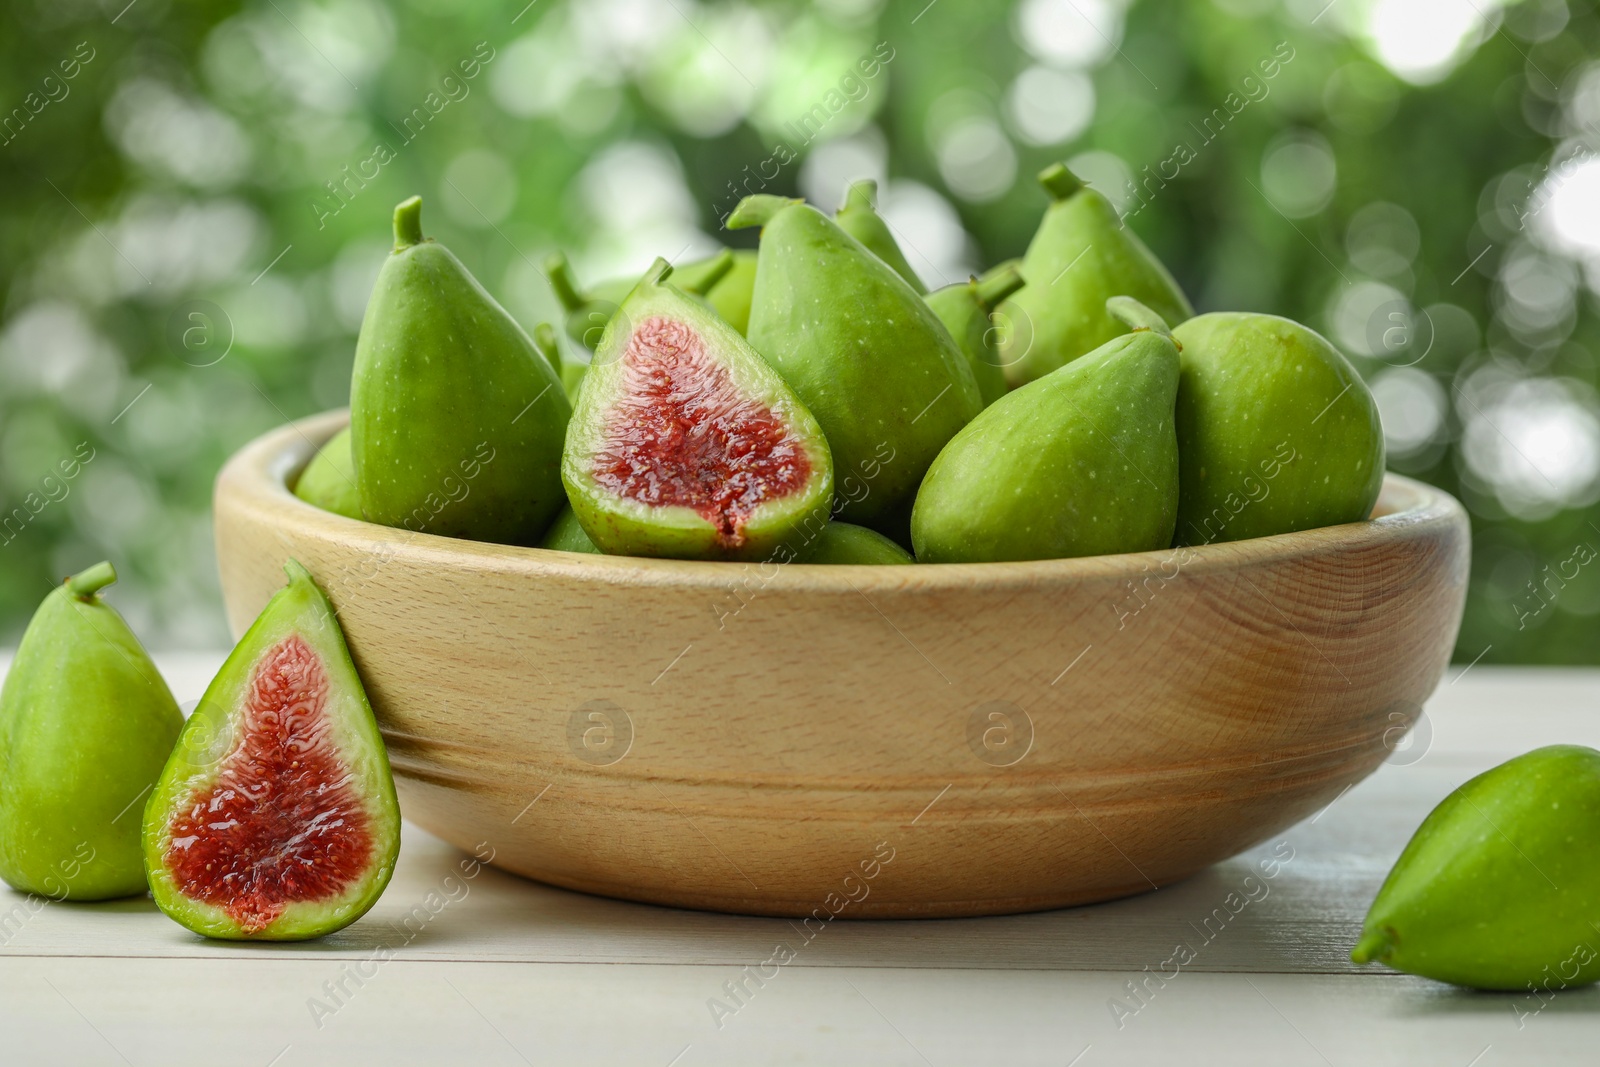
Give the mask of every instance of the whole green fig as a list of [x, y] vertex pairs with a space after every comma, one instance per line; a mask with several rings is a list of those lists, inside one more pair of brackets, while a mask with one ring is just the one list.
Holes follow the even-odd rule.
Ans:
[[351, 420], [353, 459], [362, 512], [369, 521], [428, 533], [506, 544], [534, 545], [564, 503], [559, 473], [560, 456], [571, 408], [558, 375], [527, 334], [444, 246], [422, 237], [419, 198], [411, 198], [395, 208], [395, 250], [381, 269], [360, 332], [352, 381]]
[[1030, 283], [999, 310], [1009, 324], [1000, 351], [1008, 380], [1014, 385], [1040, 378], [1126, 331], [1123, 325], [1106, 311], [1107, 299], [1122, 294], [1145, 304], [1172, 326], [1194, 315], [1190, 304], [1169, 273], [1132, 231], [1127, 228], [1110, 202], [1058, 163], [1042, 171], [1038, 179], [1052, 200], [1022, 260], [1022, 272]]
[[913, 557], [901, 546], [883, 535], [867, 528], [840, 522], [829, 522], [802, 552], [800, 562], [822, 565], [900, 565], [915, 563]]
[[584, 531], [574, 511], [569, 505], [562, 510], [552, 524], [539, 546], [548, 549], [589, 554], [600, 554], [600, 551]]
[[1402, 853], [1371, 906], [1351, 958], [1355, 963], [1379, 962], [1402, 971], [1472, 988], [1550, 993], [1600, 980], [1600, 818], [1600, 751], [1580, 746], [1556, 745], [1530, 751], [1465, 782], [1428, 815]]
[[878, 214], [875, 207], [877, 184], [874, 180], [862, 180], [850, 183], [843, 203], [835, 214], [837, 224], [898, 274], [920, 295], [927, 294], [927, 288], [906, 259], [888, 224]]
[[[566, 331], [572, 339], [590, 351], [598, 347], [605, 326], [620, 304], [637, 283], [638, 279], [611, 279], [598, 283], [587, 291], [580, 289], [564, 254], [557, 252], [547, 258], [546, 269], [553, 291], [567, 314]], [[722, 312], [707, 295], [735, 270], [739, 262], [733, 251], [724, 249], [712, 256], [686, 264], [672, 271], [672, 285], [705, 306]], [[738, 298], [734, 288], [724, 292], [724, 302], [731, 298], [730, 311], [738, 312]], [[743, 318], [748, 319], [747, 299]]]
[[1367, 519], [1376, 501], [1384, 474], [1385, 443], [1376, 405], [1364, 382], [1344, 357], [1318, 333], [1289, 320], [1261, 313], [1214, 313], [1193, 318], [1172, 331], [1181, 348], [1181, 375], [1176, 411], [1181, 469], [1177, 540], [1183, 544], [1202, 544], [1269, 535]]
[[74, 576], [47, 595], [24, 634], [0, 694], [0, 877], [16, 889], [58, 899], [99, 900], [145, 893], [146, 885], [140, 842], [140, 813], [182, 729], [183, 716], [161, 675], [120, 615], [97, 595], [117, 578], [110, 562], [103, 562]]
[[1013, 266], [991, 275], [944, 287], [928, 295], [926, 300], [959, 344], [973, 370], [985, 407], [1006, 394], [1008, 388], [1002, 368], [998, 340], [1000, 330], [990, 318], [996, 307], [1024, 285], [1023, 275]]
[[758, 259], [757, 252], [742, 249], [733, 251], [733, 267], [711, 286], [705, 294], [706, 299], [717, 313], [741, 335], [747, 334]]
[[1177, 509], [1179, 453], [1172, 412], [1178, 387], [1178, 353], [1162, 319], [1129, 298], [1112, 298], [1111, 312], [1134, 329], [1087, 355], [1002, 397], [956, 434], [934, 462], [916, 498], [910, 529], [918, 563], [1017, 561], [1147, 551], [1170, 546]]
[[359, 494], [355, 478], [350, 429], [346, 426], [320, 448], [295, 483], [294, 492], [297, 497], [319, 508], [354, 519], [362, 519]]

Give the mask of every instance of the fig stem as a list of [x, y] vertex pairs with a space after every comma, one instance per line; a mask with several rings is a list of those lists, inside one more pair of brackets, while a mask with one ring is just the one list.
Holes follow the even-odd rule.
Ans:
[[421, 226], [421, 213], [422, 201], [420, 196], [414, 196], [398, 204], [394, 212], [393, 223], [395, 242], [394, 252], [398, 252], [421, 243], [424, 239]]
[[659, 285], [666, 281], [673, 271], [673, 267], [669, 261], [662, 257], [658, 257], [643, 276], [642, 283], [652, 285]]
[[562, 362], [559, 341], [554, 327], [550, 323], [542, 322], [537, 324], [533, 332], [533, 340], [537, 348], [554, 370], [560, 373]]
[[287, 559], [284, 565], [284, 570], [291, 584], [300, 581], [315, 583], [309, 571], [298, 561], [292, 557]]
[[546, 271], [549, 282], [564, 311], [571, 313], [584, 307], [590, 302], [580, 292], [572, 273], [570, 264], [566, 256], [560, 252], [554, 252], [546, 259]]
[[703, 296], [707, 293], [732, 270], [735, 260], [733, 252], [728, 249], [723, 249], [697, 273], [693, 279], [680, 285], [685, 292]]
[[117, 581], [117, 575], [112, 562], [102, 561], [66, 579], [65, 584], [70, 594], [84, 600], [92, 598], [97, 592]]
[[725, 228], [732, 230], [767, 225], [778, 213], [791, 206], [804, 203], [803, 200], [766, 194], [755, 194], [745, 198], [734, 208], [725, 221]]
[[977, 302], [984, 312], [992, 312], [999, 304], [1024, 286], [1026, 282], [1020, 271], [1014, 266], [1008, 266], [996, 274], [975, 281]]
[[1168, 325], [1160, 315], [1136, 300], [1127, 296], [1113, 296], [1106, 301], [1106, 309], [1108, 313], [1135, 331], [1149, 330], [1170, 339], [1170, 331]]
[[1350, 954], [1351, 961], [1358, 964], [1365, 964], [1374, 960], [1382, 961], [1390, 946], [1389, 938], [1379, 931], [1372, 931], [1364, 933]]
[[877, 182], [873, 179], [862, 179], [849, 184], [844, 199], [839, 210], [843, 211], [854, 207], [863, 208], [870, 211], [875, 210], [877, 195]]
[[1040, 172], [1038, 180], [1053, 200], [1058, 202], [1067, 199], [1084, 187], [1084, 184], [1065, 164], [1057, 162]]

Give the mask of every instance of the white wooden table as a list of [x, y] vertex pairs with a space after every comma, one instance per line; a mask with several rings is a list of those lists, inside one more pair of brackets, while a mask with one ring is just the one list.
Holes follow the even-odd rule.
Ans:
[[[1174, 887], [1131, 900], [1037, 915], [973, 920], [833, 923], [761, 984], [744, 970], [801, 941], [787, 921], [692, 913], [587, 897], [488, 870], [462, 877], [462, 853], [408, 824], [396, 878], [371, 914], [347, 930], [319, 942], [278, 946], [207, 943], [164, 918], [147, 899], [92, 905], [41, 902], [0, 888], [0, 1064], [269, 1065], [349, 1064], [623, 1064], [657, 1067], [727, 1064], [1081, 1065], [1128, 1064], [1437, 1064], [1457, 1067], [1600, 1062], [1600, 989], [1566, 992], [1548, 1004], [1510, 994], [1477, 994], [1349, 963], [1346, 955], [1376, 888], [1419, 820], [1458, 782], [1519, 752], [1558, 741], [1600, 746], [1600, 672], [1477, 668], [1449, 676], [1427, 708], [1427, 752], [1410, 750], [1313, 817], [1254, 850]], [[181, 702], [198, 698], [220, 656], [172, 656], [160, 662]], [[1262, 878], [1262, 859], [1289, 857], [1271, 878]], [[1194, 954], [1185, 967], [1169, 962], [1180, 943]]]

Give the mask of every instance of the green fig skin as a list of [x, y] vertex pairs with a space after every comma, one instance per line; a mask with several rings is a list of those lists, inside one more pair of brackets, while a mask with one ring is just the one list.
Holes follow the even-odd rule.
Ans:
[[1361, 377], [1333, 345], [1309, 328], [1276, 316], [1245, 313], [1214, 313], [1193, 318], [1172, 331], [1182, 350], [1177, 420], [1182, 471], [1177, 539], [1181, 544], [1203, 544], [1283, 533], [1368, 519], [1379, 494], [1385, 468], [1385, 444], [1376, 404]]
[[26, 629], [0, 693], [0, 877], [16, 890], [60, 900], [95, 901], [143, 894], [147, 888], [140, 844], [139, 813], [182, 729], [183, 717], [166, 683], [119, 613], [100, 599], [97, 592], [116, 579], [111, 563], [102, 563], [74, 577], [48, 594]]
[[348, 425], [321, 447], [296, 481], [294, 492], [299, 499], [327, 511], [357, 520], [363, 519], [354, 469], [350, 430]]
[[999, 399], [953, 438], [932, 466], [917, 497], [910, 529], [918, 563], [1034, 560], [1158, 550], [1171, 545], [1178, 500], [1178, 442], [1172, 418], [1179, 374], [1178, 355], [1170, 337], [1154, 329], [1138, 329]]
[[1350, 955], [1355, 963], [1378, 962], [1405, 972], [1475, 989], [1548, 993], [1600, 981], [1600, 857], [1600, 752], [1582, 746], [1556, 745], [1530, 751], [1473, 778], [1452, 792], [1422, 823], [1383, 884], [1363, 924], [1362, 936]]
[[820, 212], [802, 202], [759, 195], [743, 200], [728, 219], [730, 228], [763, 225], [749, 333], [751, 344], [784, 378], [822, 426], [833, 453], [842, 505], [835, 517], [893, 536], [904, 533], [906, 517], [924, 475], [941, 448], [984, 407], [971, 367], [944, 324], [903, 279]]
[[[400, 813], [384, 742], [330, 602], [300, 563], [290, 559], [285, 567], [290, 582], [272, 598], [234, 649], [190, 717], [143, 811], [143, 862], [155, 902], [172, 920], [205, 937], [229, 940], [297, 941], [323, 936], [348, 926], [372, 908], [391, 878], [400, 846]], [[231, 825], [256, 815], [268, 826], [264, 836], [233, 852], [221, 847], [218, 861], [235, 863], [236, 885], [252, 881], [261, 899], [218, 890], [211, 901], [185, 889], [176, 868], [185, 848], [207, 846], [204, 830], [178, 836], [173, 828], [209, 795], [220, 797]], [[329, 749], [338, 761], [325, 768], [333, 783], [317, 781], [298, 761], [289, 765], [298, 770], [245, 778], [262, 757], [250, 750], [251, 738], [285, 726], [312, 703], [295, 689], [286, 693], [293, 706], [264, 715], [251, 711], [251, 696], [263, 690], [274, 693], [311, 677], [324, 683], [321, 717], [266, 752], [311, 763]], [[301, 871], [326, 870], [340, 837], [329, 830], [354, 823], [359, 810], [370, 846], [357, 875], [331, 894], [284, 900], [273, 894]], [[286, 647], [299, 650], [291, 668], [264, 678], [261, 674]], [[300, 814], [320, 832], [291, 822], [296, 802], [311, 809]], [[342, 784], [349, 796], [337, 799]], [[244, 796], [261, 797], [252, 806]]]
[[715, 311], [741, 335], [747, 335], [758, 260], [757, 252], [742, 249], [733, 251], [733, 263], [731, 269], [706, 292], [705, 297]]
[[805, 552], [801, 561], [807, 564], [826, 565], [912, 565], [917, 561], [902, 547], [883, 535], [864, 527], [838, 522], [832, 522], [825, 526]]
[[569, 505], [561, 511], [547, 532], [539, 547], [555, 550], [591, 554], [601, 554], [599, 549], [584, 531], [574, 512]]
[[571, 406], [557, 374], [529, 337], [445, 247], [421, 236], [419, 199], [413, 198], [396, 209], [396, 249], [381, 269], [361, 326], [352, 381], [352, 446], [361, 510], [368, 521], [433, 534], [512, 545], [535, 545], [563, 503], [558, 466]]
[[903, 278], [918, 295], [925, 295], [929, 290], [908, 262], [888, 225], [876, 211], [877, 183], [872, 180], [860, 180], [848, 186], [844, 202], [834, 216], [839, 227], [855, 239]]
[[991, 316], [996, 306], [1024, 285], [1023, 276], [1014, 266], [990, 277], [944, 287], [929, 294], [925, 299], [957, 342], [973, 371], [985, 408], [1005, 394], [1009, 388], [1002, 369], [998, 341], [999, 329], [994, 325]]
[[[664, 281], [672, 267], [660, 259], [610, 320], [585, 380], [568, 436], [562, 471], [572, 509], [592, 542], [605, 554], [690, 559], [761, 560], [790, 558], [806, 522], [828, 514], [833, 500], [833, 461], [821, 427], [783, 379], [721, 318]], [[744, 509], [713, 510], [720, 521], [687, 504], [641, 500], [605, 483], [599, 469], [634, 471], [657, 462], [685, 485], [729, 485], [728, 469], [750, 462], [751, 435], [760, 431], [745, 414], [727, 415], [724, 410], [734, 401], [752, 404], [779, 437], [771, 454], [774, 470], [799, 474], [798, 464], [777, 454], [801, 453], [806, 461], [804, 479], [782, 495], [765, 497]], [[645, 412], [665, 414], [660, 398], [633, 393], [633, 389], [665, 388], [667, 398], [682, 405], [683, 425], [646, 426]], [[708, 457], [695, 442], [722, 438], [704, 433], [708, 426], [746, 435], [722, 453]], [[680, 353], [663, 354], [675, 344], [692, 354], [673, 364]], [[640, 482], [653, 488], [670, 480], [658, 476]], [[755, 472], [749, 484], [760, 486], [767, 471]], [[703, 470], [681, 464], [707, 463]]]
[[1122, 221], [1113, 205], [1098, 192], [1085, 186], [1062, 165], [1056, 164], [1042, 172], [1039, 179], [1052, 200], [1023, 258], [1021, 270], [1030, 284], [999, 309], [999, 316], [1007, 325], [1001, 355], [1008, 379], [1014, 386], [1040, 378], [1127, 331], [1104, 307], [1108, 298], [1124, 294], [1148, 306], [1172, 326], [1193, 316], [1193, 308], [1168, 271]]

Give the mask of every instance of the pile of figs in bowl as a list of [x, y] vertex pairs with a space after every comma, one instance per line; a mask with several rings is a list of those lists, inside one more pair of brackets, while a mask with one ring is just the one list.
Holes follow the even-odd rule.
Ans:
[[560, 886], [640, 901], [754, 914], [861, 918], [1001, 914], [1110, 899], [1172, 882], [1248, 847], [1313, 812], [1380, 765], [1438, 682], [1452, 649], [1465, 597], [1469, 533], [1462, 509], [1445, 493], [1384, 471], [1383, 434], [1372, 397], [1349, 362], [1313, 329], [1269, 314], [1193, 311], [1177, 283], [1099, 195], [1058, 164], [1040, 175], [1050, 204], [1024, 257], [928, 293], [860, 182], [832, 218], [798, 199], [750, 196], [725, 220], [729, 229], [759, 228], [759, 244], [585, 289], [559, 254], [548, 271], [566, 321], [524, 330], [446, 248], [424, 236], [417, 199], [395, 210], [395, 250], [379, 274], [359, 336], [349, 410], [303, 419], [247, 444], [219, 475], [214, 509], [229, 620], [241, 632], [280, 586], [287, 559], [305, 566], [332, 604], [380, 728], [405, 818], [507, 870]]

